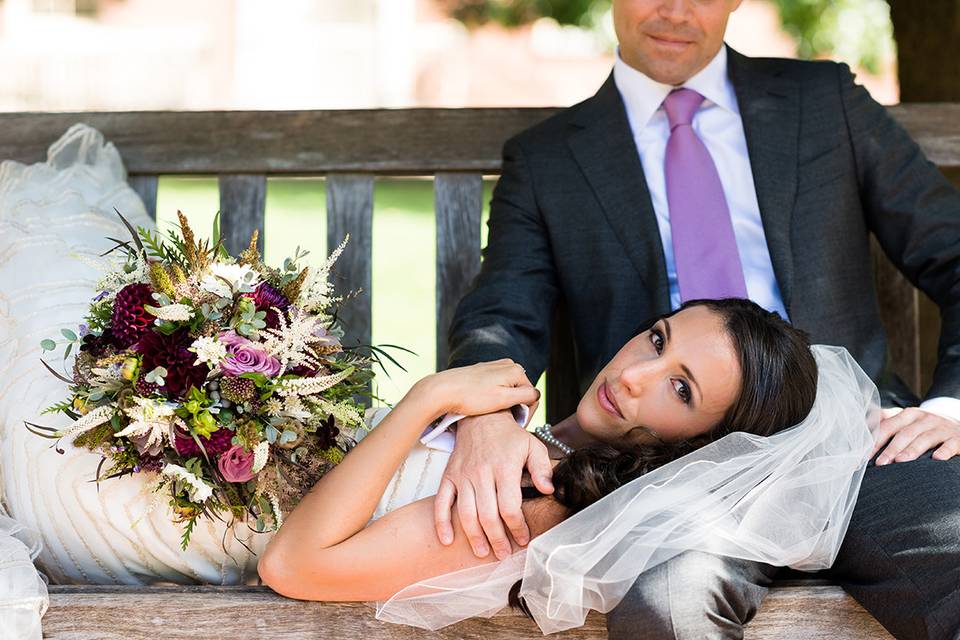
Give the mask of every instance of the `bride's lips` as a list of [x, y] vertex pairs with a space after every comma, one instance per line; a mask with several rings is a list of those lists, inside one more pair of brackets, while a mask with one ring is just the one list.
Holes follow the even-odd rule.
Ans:
[[622, 419], [625, 419], [619, 408], [616, 404], [613, 396], [608, 393], [606, 384], [604, 381], [598, 388], [597, 396], [601, 407], [613, 415]]

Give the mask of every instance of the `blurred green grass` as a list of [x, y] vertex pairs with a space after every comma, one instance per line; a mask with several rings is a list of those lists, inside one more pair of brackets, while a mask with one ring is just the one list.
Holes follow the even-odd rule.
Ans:
[[[397, 344], [413, 351], [416, 355], [394, 350], [388, 351], [407, 371], [385, 362], [387, 371], [378, 370], [374, 389], [386, 402], [395, 403], [420, 378], [435, 371], [436, 350], [435, 303], [436, 231], [432, 180], [416, 178], [377, 178], [374, 188], [372, 279], [372, 344]], [[278, 265], [299, 247], [310, 252], [307, 262], [316, 266], [327, 256], [325, 181], [321, 179], [270, 178], [267, 187], [264, 239], [267, 264]], [[156, 219], [162, 231], [173, 227], [178, 209], [183, 211], [198, 234], [209, 235], [219, 202], [216, 178], [165, 176], [160, 179]], [[489, 202], [495, 180], [484, 180], [483, 211], [481, 225], [481, 245], [486, 246]], [[546, 418], [542, 402], [532, 423], [541, 425]], [[542, 376], [538, 386], [544, 393], [544, 380]]]

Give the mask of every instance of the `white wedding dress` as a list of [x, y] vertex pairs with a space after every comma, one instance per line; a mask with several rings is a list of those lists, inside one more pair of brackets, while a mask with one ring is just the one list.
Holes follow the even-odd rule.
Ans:
[[96, 130], [77, 124], [49, 149], [48, 162], [27, 166], [7, 161], [0, 166], [0, 470], [4, 503], [11, 517], [38, 534], [42, 547], [36, 563], [53, 583], [108, 584], [205, 583], [223, 585], [257, 582], [256, 555], [269, 539], [241, 524], [228, 531], [224, 524], [205, 521], [197, 524], [187, 551], [180, 550], [180, 528], [172, 523], [165, 499], [144, 515], [154, 495], [145, 493], [153, 474], [92, 482], [101, 456], [63, 441], [61, 456], [48, 440], [28, 432], [23, 421], [62, 428], [70, 421], [63, 415], [39, 415], [42, 409], [66, 397], [67, 387], [41, 365], [41, 356], [58, 371], [71, 371], [61, 360], [63, 349], [43, 355], [39, 344], [43, 338], [59, 339], [61, 327], [76, 330], [86, 312], [101, 272], [78, 257], [95, 258], [113, 245], [106, 237], [130, 238], [114, 210], [118, 209], [133, 226], [155, 227], [135, 192], [126, 184], [126, 173], [118, 152]]

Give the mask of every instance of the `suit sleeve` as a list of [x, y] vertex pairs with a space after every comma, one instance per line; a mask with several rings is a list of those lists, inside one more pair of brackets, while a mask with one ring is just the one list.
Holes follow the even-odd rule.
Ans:
[[494, 190], [488, 223], [488, 242], [483, 251], [481, 269], [470, 290], [457, 306], [448, 337], [450, 349], [448, 368], [508, 357], [521, 364], [534, 384], [545, 369], [548, 355], [550, 323], [558, 295], [557, 278], [549, 235], [538, 206], [530, 169], [519, 141], [515, 138], [507, 141], [503, 149], [503, 172]]
[[925, 156], [919, 146], [882, 106], [873, 100], [864, 88], [856, 84], [848, 66], [841, 64], [838, 68], [841, 95], [854, 152], [861, 194], [868, 225], [886, 254], [905, 276], [937, 304], [941, 312], [942, 326], [938, 349], [938, 360], [928, 398], [945, 397], [960, 398], [960, 194]]

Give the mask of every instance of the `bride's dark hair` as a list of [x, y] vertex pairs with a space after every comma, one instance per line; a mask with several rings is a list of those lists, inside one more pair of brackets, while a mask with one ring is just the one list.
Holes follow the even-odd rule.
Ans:
[[[739, 360], [741, 375], [741, 387], [737, 397], [718, 424], [706, 433], [685, 441], [642, 446], [621, 450], [608, 445], [597, 445], [576, 450], [556, 464], [552, 478], [554, 489], [551, 498], [566, 508], [568, 516], [578, 512], [632, 480], [737, 430], [766, 437], [800, 422], [809, 414], [815, 400], [817, 383], [817, 365], [806, 333], [792, 326], [775, 313], [767, 311], [750, 300], [732, 298], [717, 300], [690, 300], [673, 312], [644, 323], [633, 333], [633, 337], [647, 330], [663, 317], [669, 317], [686, 308], [704, 306], [720, 316]], [[509, 603], [530, 615], [519, 594], [520, 581], [509, 592]], [[524, 498], [543, 497], [536, 489], [524, 487]]]

